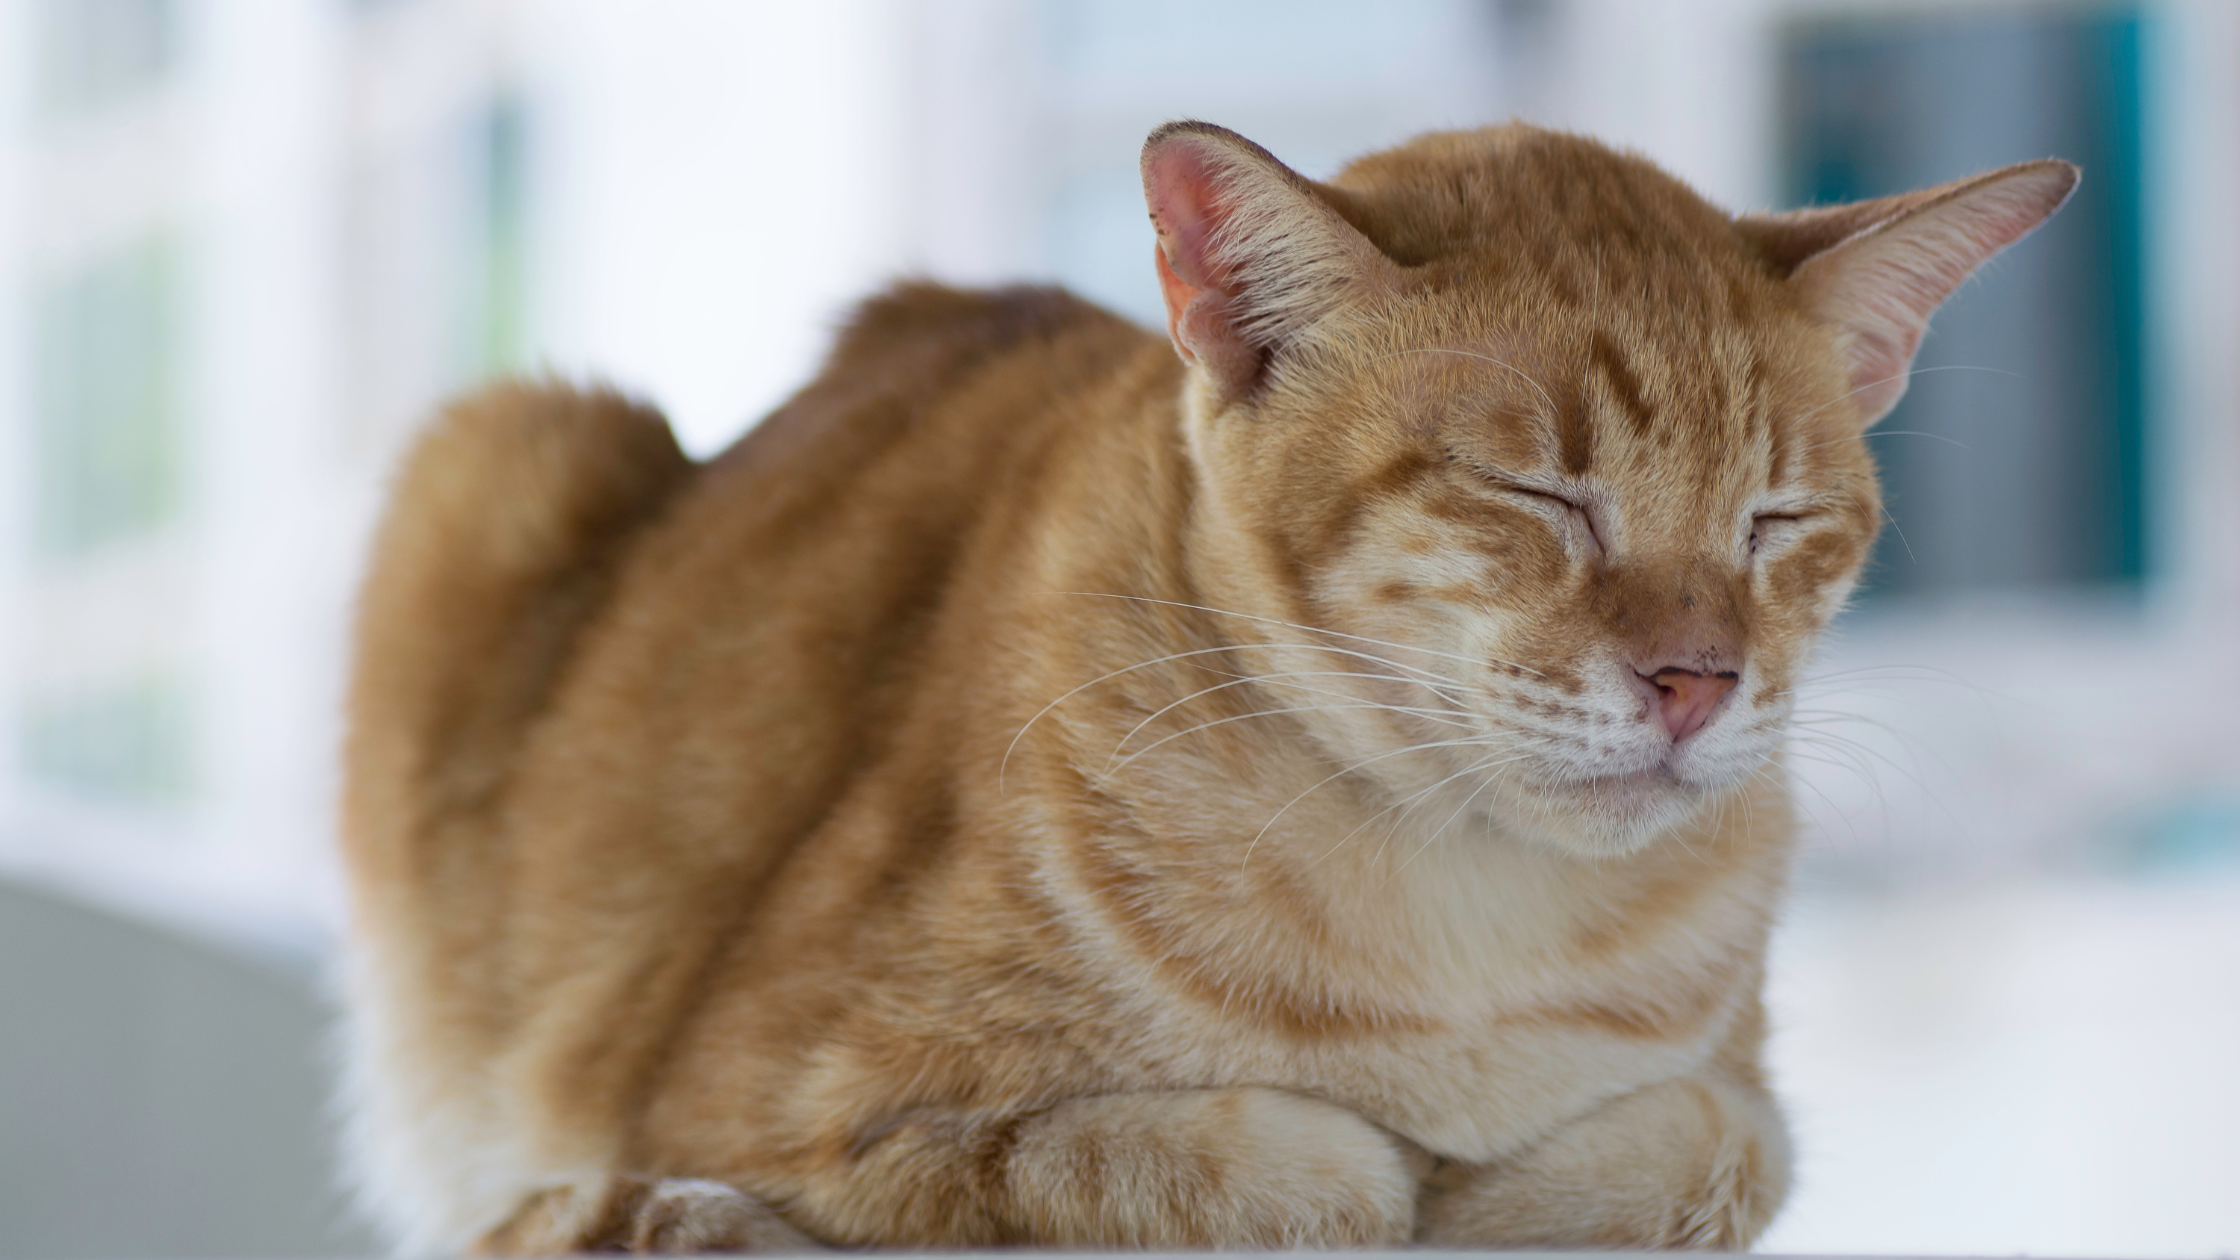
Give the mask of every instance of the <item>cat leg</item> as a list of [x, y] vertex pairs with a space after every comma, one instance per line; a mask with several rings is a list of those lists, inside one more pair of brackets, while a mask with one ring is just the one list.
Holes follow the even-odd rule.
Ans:
[[1275, 1089], [1245, 1088], [1110, 1095], [1069, 1100], [1034, 1112], [997, 1117], [909, 1115], [856, 1142], [846, 1166], [807, 1179], [793, 1205], [815, 1227], [846, 1243], [933, 1246], [1024, 1244], [1046, 1247], [1320, 1248], [1400, 1245], [1413, 1234], [1415, 1198], [1430, 1160], [1349, 1109]]
[[1705, 1249], [1744, 1251], [1769, 1222], [1786, 1194], [1789, 1170], [1787, 1131], [1773, 1099], [1763, 1087], [1707, 1073], [1650, 1086], [1614, 1100], [1510, 1159], [1487, 1165], [1448, 1165], [1429, 1177], [1417, 1240], [1435, 1246], [1619, 1250]]
[[819, 1249], [816, 1243], [783, 1221], [762, 1201], [721, 1183], [695, 1179], [643, 1179], [606, 1174], [541, 1190], [528, 1197], [507, 1221], [480, 1238], [471, 1254], [492, 1257], [542, 1257], [587, 1253], [680, 1254], [715, 1252], [802, 1252]]

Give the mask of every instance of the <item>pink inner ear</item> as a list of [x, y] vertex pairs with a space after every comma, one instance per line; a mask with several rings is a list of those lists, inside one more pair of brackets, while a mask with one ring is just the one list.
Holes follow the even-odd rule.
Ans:
[[1160, 146], [1145, 162], [1147, 200], [1159, 240], [1155, 248], [1155, 266], [1161, 285], [1170, 338], [1185, 361], [1203, 363], [1225, 378], [1250, 379], [1257, 359], [1238, 340], [1229, 324], [1232, 313], [1230, 270], [1215, 259], [1214, 237], [1227, 209], [1217, 191], [1215, 165], [1201, 146], [1180, 136]]
[[1181, 325], [1183, 313], [1203, 290], [1180, 279], [1169, 262], [1163, 241], [1154, 244], [1155, 268], [1160, 284], [1170, 339], [1187, 362], [1196, 358], [1186, 342]]
[[1162, 145], [1146, 164], [1148, 202], [1167, 264], [1182, 282], [1193, 288], [1222, 288], [1211, 254], [1212, 236], [1220, 208], [1216, 203], [1214, 167], [1196, 145], [1179, 138]]
[[1256, 386], [1280, 346], [1314, 326], [1354, 294], [1397, 279], [1389, 260], [1334, 211], [1320, 190], [1241, 137], [1203, 124], [1177, 123], [1152, 134], [1141, 161], [1146, 201], [1159, 241], [1155, 262], [1174, 346], [1185, 361], [1204, 369], [1226, 397], [1242, 398]]
[[1821, 314], [1848, 334], [1854, 393], [1861, 414], [1869, 424], [1887, 412], [1905, 391], [1910, 365], [1932, 313], [1978, 266], [2043, 222], [2066, 198], [2077, 180], [2073, 166], [2043, 161], [1976, 178], [1866, 234], [1844, 242], [1806, 260], [1792, 276]]

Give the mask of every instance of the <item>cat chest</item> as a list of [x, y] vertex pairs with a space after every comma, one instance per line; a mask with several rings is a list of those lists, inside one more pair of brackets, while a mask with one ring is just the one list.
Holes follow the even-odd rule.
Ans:
[[[1379, 1002], [1368, 985], [1352, 1001], [1302, 994], [1232, 993], [1217, 1007], [1181, 994], [1141, 1025], [1173, 1084], [1275, 1085], [1341, 1103], [1442, 1157], [1472, 1162], [1501, 1158], [1614, 1097], [1699, 1070], [1736, 1026], [1737, 1016], [1754, 1001], [1759, 967], [1750, 941], [1737, 939], [1718, 949], [1616, 970], [1584, 970], [1576, 977], [1489, 990], [1451, 979], [1445, 994], [1398, 984]], [[1178, 1045], [1191, 1048], [1179, 1061], [1165, 1057]]]

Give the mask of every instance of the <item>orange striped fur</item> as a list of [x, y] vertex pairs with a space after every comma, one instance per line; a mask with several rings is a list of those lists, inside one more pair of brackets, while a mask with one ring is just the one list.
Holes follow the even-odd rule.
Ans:
[[508, 384], [452, 406], [403, 468], [362, 599], [345, 827], [354, 896], [350, 1106], [366, 1194], [406, 1247], [512, 1254], [850, 1245], [1325, 1246], [1394, 1244], [1744, 1247], [1786, 1189], [1787, 1140], [1759, 1066], [1763, 958], [1794, 829], [1776, 756], [1798, 671], [1865, 559], [1880, 507], [1862, 432], [1891, 402], [1929, 311], [1977, 263], [2053, 211], [2076, 174], [2051, 161], [1863, 206], [1735, 219], [1637, 157], [1527, 126], [1428, 136], [1313, 184], [1219, 127], [1180, 123], [1153, 134], [1144, 162], [1173, 343], [1055, 290], [900, 287], [861, 308], [818, 378], [726, 455], [693, 465], [656, 415], [610, 394]]

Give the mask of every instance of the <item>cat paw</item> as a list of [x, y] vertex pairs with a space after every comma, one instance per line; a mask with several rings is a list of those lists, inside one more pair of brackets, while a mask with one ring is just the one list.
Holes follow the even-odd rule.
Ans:
[[[1420, 1154], [1348, 1108], [1275, 1089], [1244, 1088], [1080, 1099], [1053, 1109], [1012, 1155], [1013, 1189], [1036, 1207], [1028, 1234], [1038, 1245], [1066, 1247], [1324, 1249], [1403, 1245], [1413, 1234]], [[1098, 1170], [1095, 1178], [1081, 1178], [1083, 1168]]]
[[1234, 1222], [1231, 1245], [1314, 1250], [1402, 1246], [1414, 1233], [1417, 1198], [1425, 1156], [1355, 1112], [1327, 1102], [1272, 1090], [1242, 1090], [1234, 1134], [1241, 1148], [1225, 1177], [1215, 1177], [1210, 1205]]
[[695, 1179], [646, 1179], [608, 1175], [546, 1188], [530, 1195], [507, 1221], [483, 1237], [472, 1250], [475, 1255], [494, 1257], [542, 1257], [591, 1253], [657, 1255], [721, 1252], [799, 1252], [819, 1249], [818, 1244], [786, 1223], [761, 1201], [720, 1182]]
[[1689, 1080], [1654, 1086], [1617, 1100], [1512, 1159], [1489, 1165], [1447, 1165], [1428, 1179], [1417, 1241], [1435, 1246], [1563, 1249], [1744, 1251], [1769, 1222], [1788, 1188], [1788, 1144], [1780, 1117], [1763, 1091]]

